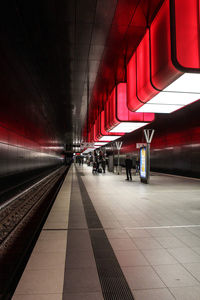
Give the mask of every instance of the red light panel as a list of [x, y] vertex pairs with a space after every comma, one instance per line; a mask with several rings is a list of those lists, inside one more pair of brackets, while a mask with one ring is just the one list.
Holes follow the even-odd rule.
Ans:
[[109, 112], [109, 121], [106, 127], [107, 130], [110, 130], [115, 127], [122, 122], [150, 122], [154, 120], [154, 114], [152, 113], [138, 113], [132, 112], [128, 109], [127, 104], [127, 83], [119, 83], [113, 90], [108, 100], [109, 104], [110, 111]]
[[161, 91], [172, 82], [178, 78], [182, 73], [175, 68], [172, 62], [171, 47], [171, 37], [170, 30], [171, 32], [170, 23], [170, 4], [169, 0], [166, 0], [162, 6], [151, 25], [150, 30], [151, 57], [151, 78], [153, 86], [157, 89]]
[[107, 131], [106, 132], [105, 125], [105, 111], [102, 111], [100, 114], [100, 121], [101, 125], [100, 128], [100, 132], [101, 136], [119, 136], [121, 135], [122, 137], [123, 133], [111, 133]]
[[148, 114], [131, 112], [128, 108], [127, 105], [127, 83], [119, 83], [116, 88], [117, 92], [115, 102], [117, 103], [116, 110], [116, 118], [117, 122], [136, 122], [153, 121], [154, 119], [154, 114], [152, 113]]
[[179, 0], [173, 1], [175, 0], [171, 1], [173, 15], [170, 17], [174, 19], [172, 20], [172, 24], [175, 24], [175, 28], [172, 29], [175, 33], [175, 46], [176, 50], [175, 54], [177, 63], [181, 68], [192, 69], [200, 69], [200, 54], [199, 50], [200, 36], [199, 28], [200, 16], [200, 7], [199, 0]]
[[139, 101], [137, 97], [136, 86], [136, 79], [137, 81], [136, 72], [136, 54], [134, 53], [127, 66], [127, 106], [129, 110], [133, 111], [137, 110], [141, 105], [141, 102]]
[[116, 89], [115, 87], [112, 91], [110, 96], [109, 99], [110, 110], [109, 115], [109, 126], [111, 129], [114, 125], [115, 127], [115, 125], [117, 121], [115, 115], [116, 117]]
[[144, 37], [138, 47], [136, 53], [136, 64], [137, 84], [137, 88], [136, 88], [138, 100], [142, 102], [140, 106], [148, 101], [154, 96], [158, 93], [152, 86], [150, 78], [150, 50], [149, 35], [149, 31], [148, 29]]
[[200, 39], [199, 25], [200, 19], [199, 0], [194, 0], [190, 1], [186, 0], [166, 0], [162, 6], [151, 25], [150, 30], [151, 58], [151, 78], [153, 86], [157, 89], [161, 91], [183, 74], [183, 72], [188, 72], [195, 71], [200, 72], [200, 53], [199, 49]]

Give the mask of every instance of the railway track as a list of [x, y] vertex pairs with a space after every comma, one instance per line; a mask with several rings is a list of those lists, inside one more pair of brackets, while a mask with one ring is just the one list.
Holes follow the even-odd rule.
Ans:
[[33, 247], [42, 226], [58, 192], [67, 171], [67, 167], [61, 167], [44, 178], [25, 191], [0, 205], [0, 299], [11, 299], [15, 287]]

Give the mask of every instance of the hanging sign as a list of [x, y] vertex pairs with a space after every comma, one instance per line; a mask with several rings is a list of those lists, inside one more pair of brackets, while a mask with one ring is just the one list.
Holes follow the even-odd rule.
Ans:
[[136, 143], [136, 148], [139, 149], [146, 146], [148, 144], [144, 143]]
[[119, 151], [121, 149], [123, 142], [115, 142], [117, 150]]

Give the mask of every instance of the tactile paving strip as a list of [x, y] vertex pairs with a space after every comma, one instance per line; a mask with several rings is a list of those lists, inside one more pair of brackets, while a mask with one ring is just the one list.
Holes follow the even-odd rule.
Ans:
[[86, 218], [90, 236], [92, 246], [97, 268], [102, 290], [103, 295], [105, 300], [134, 300], [133, 296], [126, 280], [116, 257], [107, 237], [90, 198], [81, 177], [80, 173], [77, 173], [78, 177], [78, 181], [80, 189]]

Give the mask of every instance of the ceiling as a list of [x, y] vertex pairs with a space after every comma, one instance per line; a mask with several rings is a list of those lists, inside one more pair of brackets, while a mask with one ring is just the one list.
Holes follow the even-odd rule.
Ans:
[[154, 15], [164, 0], [46, 0], [10, 0], [1, 2], [0, 9], [1, 30], [0, 41], [0, 81], [1, 85], [0, 92], [1, 109], [0, 114], [0, 123], [16, 132], [42, 144], [70, 144], [80, 142], [83, 128], [86, 120], [100, 102], [112, 88], [116, 81], [125, 81], [125, 70], [124, 66], [137, 46]]

